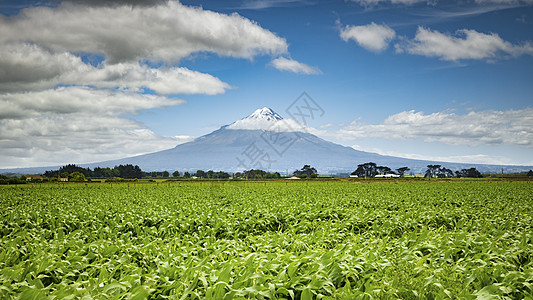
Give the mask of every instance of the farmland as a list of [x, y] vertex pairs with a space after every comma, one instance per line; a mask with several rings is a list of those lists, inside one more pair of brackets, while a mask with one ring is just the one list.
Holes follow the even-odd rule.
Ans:
[[533, 298], [533, 183], [529, 181], [398, 181], [342, 182], [312, 181], [290, 182], [211, 181], [201, 182], [189, 181], [153, 184], [51, 184], [0, 187], [0, 299], [82, 298], [151, 299], [291, 298], [295, 299], [384, 298], [390, 299], [445, 298], [481, 299], [500, 298], [516, 299]]

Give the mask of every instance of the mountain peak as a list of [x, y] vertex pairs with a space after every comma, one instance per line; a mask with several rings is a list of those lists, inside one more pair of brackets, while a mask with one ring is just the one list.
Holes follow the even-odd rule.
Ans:
[[283, 131], [287, 132], [294, 131], [303, 131], [302, 126], [295, 121], [291, 119], [284, 119], [278, 114], [268, 107], [264, 107], [254, 111], [253, 113], [245, 118], [241, 119], [223, 127], [229, 129], [256, 130], [279, 131]]
[[270, 121], [276, 121], [284, 119], [278, 114], [268, 107], [264, 107], [254, 111], [252, 114], [242, 120], [249, 119], [256, 119]]

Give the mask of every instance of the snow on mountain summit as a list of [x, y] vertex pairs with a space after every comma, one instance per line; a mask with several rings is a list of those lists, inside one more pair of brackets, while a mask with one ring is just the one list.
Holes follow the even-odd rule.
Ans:
[[281, 120], [283, 119], [280, 115], [275, 112], [270, 108], [266, 107], [262, 107], [264, 108], [258, 109], [252, 113], [252, 114], [245, 118], [243, 119], [260, 119], [270, 121]]
[[256, 130], [279, 131], [287, 132], [304, 131], [303, 126], [297, 122], [291, 119], [284, 119], [278, 114], [270, 108], [264, 107], [254, 111], [254, 112], [247, 117], [240, 120], [234, 122], [226, 126], [226, 129], [231, 129], [238, 130], [236, 129], [247, 130]]

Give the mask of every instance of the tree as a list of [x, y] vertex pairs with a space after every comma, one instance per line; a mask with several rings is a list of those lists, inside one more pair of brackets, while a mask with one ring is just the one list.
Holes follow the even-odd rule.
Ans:
[[[277, 173], [270, 173], [263, 170], [256, 169], [252, 169], [250, 170], [246, 170], [241, 173], [239, 172], [235, 173], [234, 176], [236, 178], [257, 179], [266, 179], [281, 178], [280, 174], [276, 172]], [[217, 172], [220, 174], [217, 176], [224, 176], [222, 177], [217, 177], [220, 178], [229, 178], [229, 174], [228, 174], [224, 172]]]
[[369, 163], [359, 164], [357, 168], [354, 172], [351, 173], [351, 175], [356, 175], [360, 177], [374, 177], [377, 173], [377, 166], [376, 164], [372, 162], [367, 162]]
[[190, 173], [186, 171], [185, 173], [184, 171], [183, 177], [186, 178], [190, 178], [191, 176], [191, 174]]
[[281, 176], [279, 172], [274, 172], [276, 173], [268, 173], [272, 175], [271, 176], [270, 178], [277, 179], [281, 178]]
[[261, 179], [266, 177], [264, 176], [268, 173], [266, 171], [257, 169], [258, 170], [252, 169], [250, 170], [245, 170], [243, 173], [243, 177], [247, 179]]
[[60, 175], [61, 178], [68, 178], [69, 177], [69, 173], [67, 172], [62, 172]]
[[438, 171], [441, 167], [441, 165], [427, 165], [427, 169], [425, 173], [425, 178], [432, 178], [437, 176]]
[[468, 169], [463, 169], [460, 171], [456, 171], [455, 173], [458, 178], [481, 178], [483, 177], [481, 173], [475, 168], [472, 168]]
[[196, 177], [201, 178], [207, 178], [207, 175], [205, 171], [201, 170], [197, 170], [197, 172], [195, 174]]
[[318, 177], [318, 175], [317, 170], [309, 165], [305, 165], [300, 169], [302, 170], [297, 170], [294, 172], [293, 173], [294, 176], [297, 176], [301, 178], [314, 178]]
[[357, 169], [350, 174], [350, 175], [354, 175], [360, 177], [364, 177], [365, 173], [365, 171], [362, 165], [358, 165]]
[[377, 166], [376, 169], [377, 174], [384, 175], [395, 173], [388, 167], [384, 166]]
[[82, 173], [85, 177], [89, 177], [93, 176], [93, 171], [92, 171], [88, 168], [83, 168], [78, 166], [74, 164], [69, 164], [60, 168], [59, 170], [55, 171], [46, 171], [43, 176], [50, 177], [57, 176], [66, 172], [66, 173], [70, 174], [76, 172]]
[[85, 181], [86, 180], [85, 175], [79, 172], [72, 172], [68, 177], [70, 181], [79, 182]]
[[407, 167], [402, 167], [397, 169], [396, 170], [400, 176], [400, 177], [404, 177], [405, 172], [409, 171], [411, 169]]
[[180, 172], [179, 171], [175, 171], [172, 173], [173, 177], [179, 177], [180, 176]]
[[163, 171], [162, 173], [162, 177], [169, 177], [169, 172], [167, 171]]
[[449, 178], [453, 177], [454, 174], [453, 171], [447, 168], [446, 168], [443, 167], [438, 170], [437, 177], [442, 178]]
[[231, 177], [230, 174], [222, 171], [221, 171], [214, 173], [215, 178], [222, 179], [227, 179]]
[[435, 177], [442, 178], [449, 178], [454, 176], [454, 175], [453, 171], [440, 165], [428, 165], [425, 174], [424, 178], [431, 178]]
[[528, 177], [532, 177], [533, 175], [533, 170], [529, 170], [529, 172], [527, 174]]

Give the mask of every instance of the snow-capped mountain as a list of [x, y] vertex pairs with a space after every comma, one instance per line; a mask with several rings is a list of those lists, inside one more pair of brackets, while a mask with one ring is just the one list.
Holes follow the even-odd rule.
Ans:
[[306, 164], [310, 164], [322, 174], [332, 174], [342, 172], [351, 172], [356, 169], [357, 165], [368, 162], [374, 162], [394, 169], [406, 166], [415, 172], [423, 172], [428, 164], [441, 164], [452, 169], [458, 169], [476, 167], [481, 171], [499, 171], [502, 166], [449, 163], [442, 163], [430, 161], [414, 160], [381, 155], [360, 151], [324, 140], [312, 134], [296, 121], [291, 119], [285, 119], [268, 107], [255, 110], [251, 115], [198, 138], [193, 141], [179, 145], [174, 148], [153, 153], [117, 160], [84, 165], [86, 167], [111, 167], [121, 164], [128, 164], [139, 165], [143, 170], [150, 171], [175, 170], [184, 171], [209, 170], [233, 172], [251, 169], [260, 169], [288, 174]]
[[270, 108], [266, 107], [261, 108], [257, 110], [247, 117], [242, 119], [242, 120], [249, 119], [261, 120], [274, 121], [282, 120], [283, 119], [280, 115], [275, 112]]
[[272, 108], [264, 107], [255, 111], [250, 115], [240, 120], [234, 122], [222, 128], [237, 130], [263, 130], [287, 132], [292, 132], [305, 131], [306, 129], [304, 125], [300, 124], [296, 121], [291, 119], [285, 119], [271, 109]]
[[[285, 176], [307, 164], [314, 167], [322, 174], [350, 173], [356, 169], [358, 164], [372, 162], [394, 169], [407, 166], [414, 172], [422, 173], [428, 164], [440, 164], [453, 170], [475, 167], [482, 172], [499, 172], [502, 168], [507, 172], [517, 172], [530, 169], [532, 167], [471, 164], [413, 160], [360, 151], [324, 140], [310, 133], [309, 129], [292, 119], [284, 119], [270, 108], [265, 107], [255, 111], [247, 117], [224, 126], [217, 130], [171, 149], [122, 159], [79, 165], [83, 167], [112, 167], [122, 164], [138, 165], [143, 171], [185, 171], [208, 170], [234, 172], [252, 169], [260, 169], [268, 171], [278, 171]], [[35, 173], [60, 168], [59, 166], [42, 168], [24, 168], [17, 171], [24, 173]], [[12, 172], [17, 170], [8, 170]]]

